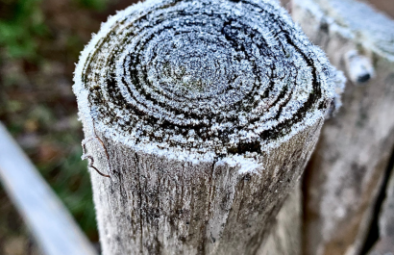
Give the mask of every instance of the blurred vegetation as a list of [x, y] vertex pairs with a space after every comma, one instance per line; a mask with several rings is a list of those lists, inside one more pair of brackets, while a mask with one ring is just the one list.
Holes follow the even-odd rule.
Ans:
[[[65, 204], [88, 237], [94, 242], [98, 242], [98, 238], [90, 180], [86, 162], [81, 160], [82, 153], [80, 143], [83, 137], [81, 126], [77, 118], [77, 107], [72, 89], [72, 75], [80, 52], [91, 37], [91, 33], [98, 31], [101, 22], [106, 20], [107, 16], [130, 4], [134, 1], [110, 0], [0, 0], [0, 119], [6, 126], [40, 171], [44, 177]], [[35, 254], [18, 248], [21, 244], [31, 248], [31, 239], [19, 215], [15, 210], [0, 185], [0, 255]]]
[[44, 36], [47, 30], [43, 20], [43, 14], [40, 8], [40, 4], [41, 0], [1, 0], [0, 18], [0, 45], [6, 48], [6, 53], [12, 58], [23, 58], [30, 59], [36, 57], [36, 52], [40, 37]]
[[[4, 47], [9, 57], [14, 58], [34, 59], [38, 57], [37, 50], [40, 40], [44, 38], [49, 33], [44, 21], [44, 15], [40, 7], [42, 0], [0, 0], [0, 45]], [[72, 0], [78, 7], [101, 11], [106, 8], [109, 0]]]
[[76, 3], [83, 7], [97, 10], [101, 11], [105, 9], [106, 8], [109, 1], [110, 0], [74, 0]]

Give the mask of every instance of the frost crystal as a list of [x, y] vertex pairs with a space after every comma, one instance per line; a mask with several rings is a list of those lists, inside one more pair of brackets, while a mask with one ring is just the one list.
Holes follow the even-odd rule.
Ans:
[[327, 113], [333, 100], [339, 100], [335, 91], [339, 75], [319, 49], [311, 44], [298, 27], [294, 25], [287, 13], [275, 1], [265, 0], [226, 1], [222, 0], [176, 1], [172, 0], [149, 0], [132, 6], [110, 18], [102, 27], [82, 53], [76, 72], [74, 90], [78, 97], [80, 106], [87, 102], [88, 108], [79, 107], [83, 118], [92, 120], [99, 131], [123, 143], [127, 140], [130, 146], [178, 150], [219, 155], [258, 153], [285, 140], [319, 120]]

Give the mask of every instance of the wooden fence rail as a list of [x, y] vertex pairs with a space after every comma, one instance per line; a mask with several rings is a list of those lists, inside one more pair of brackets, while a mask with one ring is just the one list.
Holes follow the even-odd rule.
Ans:
[[95, 255], [96, 253], [85, 236], [83, 234], [64, 206], [38, 172], [34, 166], [23, 152], [9, 134], [0, 121], [0, 179], [7, 193], [17, 208], [32, 232], [34, 237], [44, 254], [49, 255]]

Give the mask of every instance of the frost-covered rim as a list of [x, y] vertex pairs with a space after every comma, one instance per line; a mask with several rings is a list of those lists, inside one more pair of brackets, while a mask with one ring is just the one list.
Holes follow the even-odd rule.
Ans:
[[199, 1], [150, 0], [129, 7], [109, 19], [82, 52], [74, 77], [74, 89], [86, 131], [96, 130], [109, 138], [127, 145], [157, 153], [173, 150], [214, 156], [258, 153], [279, 145], [299, 132], [321, 120], [340, 101], [334, 90], [342, 82], [341, 77], [328, 62], [322, 51], [310, 43], [281, 7], [273, 1]]

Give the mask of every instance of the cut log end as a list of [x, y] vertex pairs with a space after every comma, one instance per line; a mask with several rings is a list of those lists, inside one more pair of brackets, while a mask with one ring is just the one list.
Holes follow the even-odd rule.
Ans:
[[96, 155], [96, 170], [109, 169], [112, 179], [93, 177], [93, 187], [104, 254], [126, 254], [139, 250], [145, 254], [255, 254], [289, 190], [298, 180], [316, 142], [323, 120], [340, 104], [338, 95], [343, 85], [343, 76], [331, 66], [322, 51], [310, 43], [284, 10], [274, 1], [148, 1], [132, 6], [110, 18], [83, 51], [75, 73], [74, 87], [86, 136], [99, 137], [103, 142], [92, 141], [86, 144], [89, 153]]
[[247, 3], [226, 2], [221, 4], [205, 1], [200, 4], [170, 1], [149, 1], [131, 7], [109, 19], [83, 52], [76, 71], [74, 89], [78, 97], [83, 119], [92, 119], [96, 129], [117, 141], [133, 147], [171, 150], [199, 155], [211, 154], [224, 156], [265, 151], [314, 123], [325, 114], [335, 96], [333, 89], [337, 84], [333, 77], [338, 76], [319, 49], [311, 45], [282, 9], [269, 1], [258, 3], [251, 1]]

